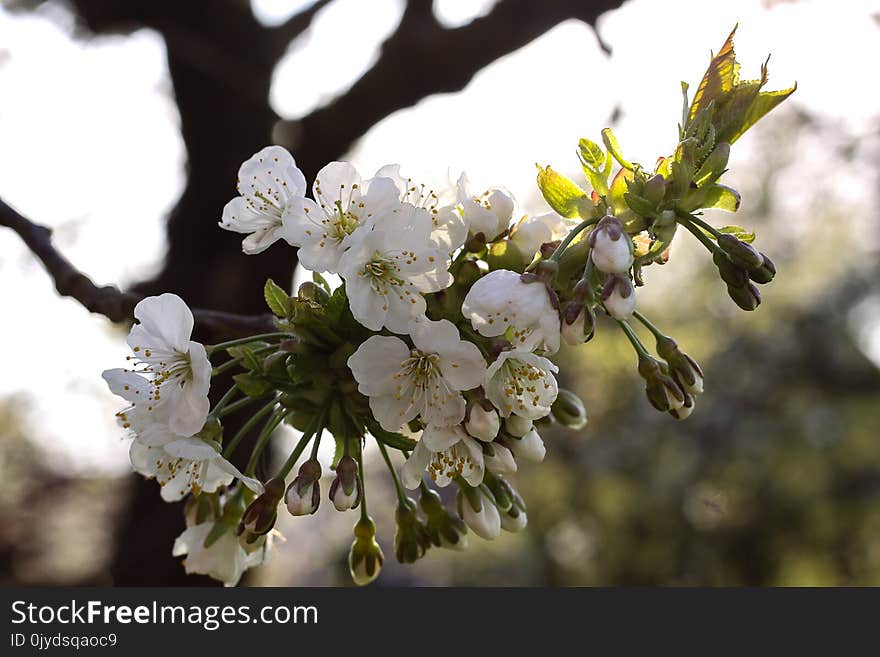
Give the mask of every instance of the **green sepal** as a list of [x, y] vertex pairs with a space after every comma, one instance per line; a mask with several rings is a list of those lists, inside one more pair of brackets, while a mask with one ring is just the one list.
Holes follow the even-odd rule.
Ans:
[[264, 395], [272, 389], [274, 385], [262, 377], [251, 373], [241, 373], [233, 376], [233, 379], [240, 390], [246, 395], [250, 397], [260, 397]]

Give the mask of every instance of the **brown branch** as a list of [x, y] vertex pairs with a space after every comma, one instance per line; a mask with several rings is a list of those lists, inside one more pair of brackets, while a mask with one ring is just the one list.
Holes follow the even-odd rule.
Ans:
[[[144, 297], [140, 294], [124, 292], [113, 286], [99, 286], [79, 270], [56, 249], [52, 242], [50, 229], [32, 222], [0, 199], [0, 226], [5, 226], [16, 232], [33, 254], [39, 259], [54, 282], [56, 289], [60, 295], [73, 298], [91, 312], [103, 315], [114, 322], [129, 322], [133, 320], [133, 311], [136, 304]], [[199, 335], [214, 341], [227, 340], [272, 330], [273, 326], [271, 315], [245, 315], [194, 308], [193, 313]]]
[[[620, 7], [622, 0], [503, 0], [487, 15], [459, 28], [444, 29], [425, 8], [429, 4], [424, 0], [410, 0], [397, 29], [383, 44], [380, 57], [371, 69], [334, 101], [299, 120], [279, 122], [275, 134], [298, 156], [316, 151], [338, 157], [345, 153], [353, 142], [362, 136], [375, 124], [398, 109], [409, 107], [431, 94], [458, 91], [465, 87], [477, 72], [499, 58], [524, 46], [556, 25], [568, 19], [579, 19], [592, 26], [604, 12]], [[308, 176], [314, 164], [304, 159], [303, 165]], [[583, 84], [589, 84], [588, 74], [584, 73]]]

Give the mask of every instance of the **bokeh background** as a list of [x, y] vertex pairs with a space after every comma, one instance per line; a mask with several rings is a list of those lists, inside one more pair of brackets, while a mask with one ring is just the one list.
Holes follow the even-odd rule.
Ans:
[[[522, 0], [357, 0], [47, 1], [0, 2], [0, 197], [36, 222], [54, 227], [57, 246], [98, 283], [177, 292], [193, 305], [245, 312], [262, 311], [261, 281], [291, 279], [295, 254], [279, 244], [261, 258], [243, 258], [237, 238], [215, 227], [224, 202], [233, 196], [237, 164], [270, 141], [288, 145], [307, 174], [343, 155], [367, 172], [396, 161], [411, 175], [434, 180], [465, 168], [476, 182], [509, 187], [527, 212], [543, 210], [534, 182], [536, 161], [577, 177], [576, 140], [613, 124], [628, 158], [648, 163], [675, 147], [681, 80], [697, 83], [710, 57], [738, 21], [737, 52], [747, 78], [772, 51], [770, 89], [800, 84], [793, 97], [736, 143], [726, 182], [740, 189], [745, 202], [735, 219], [717, 212], [708, 219], [751, 227], [780, 270], [757, 313], [745, 314], [732, 305], [700, 245], [679, 234], [666, 267], [650, 267], [639, 305], [704, 366], [707, 388], [691, 418], [679, 423], [648, 407], [628, 344], [609, 323], [583, 348], [563, 352], [565, 385], [583, 396], [591, 419], [584, 431], [548, 430], [546, 463], [526, 466], [513, 478], [529, 504], [529, 530], [488, 543], [474, 537], [465, 554], [435, 550], [413, 567], [393, 562], [392, 490], [376, 453], [368, 476], [387, 564], [377, 585], [880, 585], [880, 220], [880, 96], [870, 72], [880, 57], [880, 5], [863, 1]], [[12, 232], [0, 229], [0, 584], [207, 584], [205, 578], [187, 577], [169, 549], [182, 524], [179, 508], [161, 503], [156, 485], [130, 475], [126, 442], [112, 420], [116, 406], [99, 373], [122, 362], [125, 330], [57, 295], [44, 271]], [[287, 541], [245, 583], [265, 585], [344, 585], [352, 518], [324, 503], [312, 517], [280, 520]]]

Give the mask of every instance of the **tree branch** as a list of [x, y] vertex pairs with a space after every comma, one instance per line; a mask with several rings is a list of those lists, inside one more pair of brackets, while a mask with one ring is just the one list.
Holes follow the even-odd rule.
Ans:
[[[56, 289], [60, 295], [73, 298], [91, 312], [100, 314], [115, 322], [129, 322], [133, 320], [133, 308], [144, 297], [139, 294], [124, 292], [113, 286], [98, 286], [64, 257], [52, 244], [50, 228], [33, 223], [0, 199], [0, 224], [13, 230], [40, 261], [54, 282]], [[193, 312], [197, 329], [202, 336], [213, 341], [227, 340], [272, 330], [273, 325], [271, 315], [244, 315], [197, 308]]]
[[[300, 155], [317, 151], [339, 157], [374, 125], [395, 111], [415, 104], [424, 97], [437, 93], [458, 91], [465, 87], [477, 72], [499, 58], [524, 46], [559, 23], [572, 18], [594, 25], [601, 14], [620, 6], [621, 0], [503, 0], [487, 15], [459, 28], [444, 29], [425, 8], [429, 4], [424, 0], [409, 0], [399, 27], [383, 44], [381, 54], [375, 65], [338, 98], [300, 120], [279, 122], [275, 133], [295, 154], [300, 164]], [[300, 165], [311, 176], [313, 163], [305, 159]]]

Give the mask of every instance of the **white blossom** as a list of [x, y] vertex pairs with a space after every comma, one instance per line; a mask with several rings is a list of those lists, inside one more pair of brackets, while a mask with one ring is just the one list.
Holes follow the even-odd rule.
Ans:
[[480, 334], [487, 337], [506, 336], [517, 348], [529, 350], [537, 348], [554, 354], [560, 346], [560, 317], [552, 303], [547, 289], [542, 282], [523, 282], [520, 274], [509, 270], [500, 269], [490, 272], [475, 282], [467, 294], [462, 305], [462, 312]]
[[542, 244], [553, 241], [563, 239], [567, 234], [570, 228], [569, 223], [562, 217], [554, 213], [549, 213], [541, 215], [526, 217], [512, 229], [510, 240], [529, 261], [535, 256]]
[[636, 298], [635, 289], [629, 279], [621, 276], [615, 276], [612, 283], [606, 286], [601, 298], [606, 310], [612, 318], [619, 320], [625, 320], [631, 317], [636, 307]]
[[547, 359], [532, 353], [518, 350], [503, 351], [488, 368], [484, 388], [487, 397], [503, 417], [517, 415], [530, 420], [535, 420], [549, 415], [551, 406], [557, 397], [558, 389], [553, 373], [558, 372], [558, 367]]
[[215, 525], [215, 521], [207, 521], [187, 528], [175, 541], [172, 552], [173, 556], [186, 556], [183, 563], [187, 574], [203, 574], [223, 582], [227, 586], [235, 586], [245, 571], [262, 563], [265, 559], [270, 545], [268, 538], [263, 539], [257, 549], [249, 551], [242, 547], [233, 529], [224, 532], [209, 545], [205, 544]]
[[427, 470], [432, 480], [439, 486], [446, 486], [456, 477], [461, 476], [470, 486], [477, 486], [482, 482], [484, 471], [483, 453], [479, 443], [468, 435], [460, 425], [449, 427], [438, 427], [430, 425], [425, 428], [420, 439], [402, 468], [401, 479], [407, 489], [416, 489], [422, 480], [423, 473]]
[[208, 396], [211, 374], [211, 365], [203, 345], [190, 339], [194, 322], [192, 312], [177, 295], [167, 293], [146, 298], [135, 305], [134, 316], [140, 322], [133, 327], [127, 340], [134, 353], [129, 359], [134, 361], [138, 369], [131, 371], [117, 369], [107, 370], [102, 375], [114, 393], [122, 397], [132, 405], [121, 414], [161, 412], [169, 429], [175, 434], [190, 436], [202, 429], [210, 407]]
[[513, 215], [515, 204], [513, 197], [506, 191], [496, 188], [492, 188], [478, 195], [472, 195], [467, 175], [463, 172], [458, 181], [458, 198], [461, 208], [463, 219], [470, 235], [482, 234], [487, 242], [492, 241], [507, 230]]
[[467, 238], [468, 228], [457, 208], [457, 189], [453, 186], [447, 185], [436, 189], [414, 182], [412, 178], [404, 177], [400, 172], [400, 166], [396, 164], [384, 166], [376, 173], [376, 177], [383, 177], [393, 180], [400, 195], [400, 202], [411, 204], [429, 214], [432, 224], [431, 239], [435, 246], [450, 254], [463, 245]]
[[532, 429], [518, 440], [511, 440], [509, 444], [513, 452], [518, 458], [522, 458], [534, 462], [543, 462], [546, 452], [546, 448], [542, 439], [536, 429]]
[[358, 231], [352, 235], [350, 247], [342, 256], [339, 263], [339, 272], [345, 281], [351, 310], [356, 320], [369, 329], [377, 331], [384, 327], [396, 333], [406, 333], [411, 320], [425, 313], [426, 303], [421, 293], [435, 292], [452, 285], [453, 277], [448, 271], [449, 254], [438, 248], [431, 240], [432, 225], [425, 213], [408, 204], [402, 204], [397, 208], [374, 223], [370, 230]]
[[247, 254], [257, 254], [265, 250], [281, 237], [283, 223], [293, 201], [303, 198], [306, 190], [306, 181], [304, 175], [296, 166], [294, 159], [288, 151], [278, 146], [269, 146], [255, 154], [241, 165], [238, 174], [238, 190], [240, 195], [225, 205], [219, 226], [224, 229], [249, 235], [243, 240], [242, 249]]
[[161, 496], [165, 501], [173, 502], [180, 501], [187, 493], [216, 492], [220, 487], [230, 485], [235, 477], [259, 495], [263, 489], [261, 482], [244, 475], [231, 463], [223, 457], [216, 443], [193, 437], [179, 437], [163, 446], [146, 445], [136, 440], [132, 442], [129, 453], [133, 469], [147, 478], [155, 478], [161, 487]]
[[480, 511], [474, 509], [466, 496], [462, 495], [460, 502], [462, 518], [469, 528], [479, 536], [487, 540], [493, 540], [500, 534], [501, 526], [501, 520], [499, 512], [493, 502], [482, 490], [478, 489], [477, 493], [480, 498]]
[[590, 235], [591, 257], [593, 263], [599, 271], [615, 274], [625, 274], [634, 263], [632, 239], [625, 231], [620, 221], [613, 217], [604, 217]]
[[486, 371], [485, 361], [475, 345], [460, 339], [457, 328], [447, 320], [432, 321], [424, 317], [410, 323], [410, 331], [414, 346], [411, 350], [401, 338], [386, 336], [373, 336], [366, 340], [347, 361], [358, 384], [358, 390], [368, 397], [373, 415], [383, 428], [390, 431], [395, 431], [420, 414], [426, 425], [449, 426], [460, 423], [464, 418], [466, 407], [461, 391], [475, 388], [481, 384]]
[[500, 428], [500, 420], [497, 412], [493, 409], [487, 411], [479, 404], [475, 404], [471, 409], [465, 425], [468, 434], [482, 441], [492, 441], [497, 435]]
[[313, 185], [314, 200], [302, 196], [292, 200], [284, 219], [283, 237], [292, 245], [299, 247], [298, 258], [304, 267], [313, 271], [337, 273], [340, 259], [350, 243], [350, 239], [355, 230], [384, 215], [392, 212], [400, 205], [397, 189], [391, 179], [378, 177], [364, 181], [353, 166], [346, 162], [331, 162], [319, 171]]

